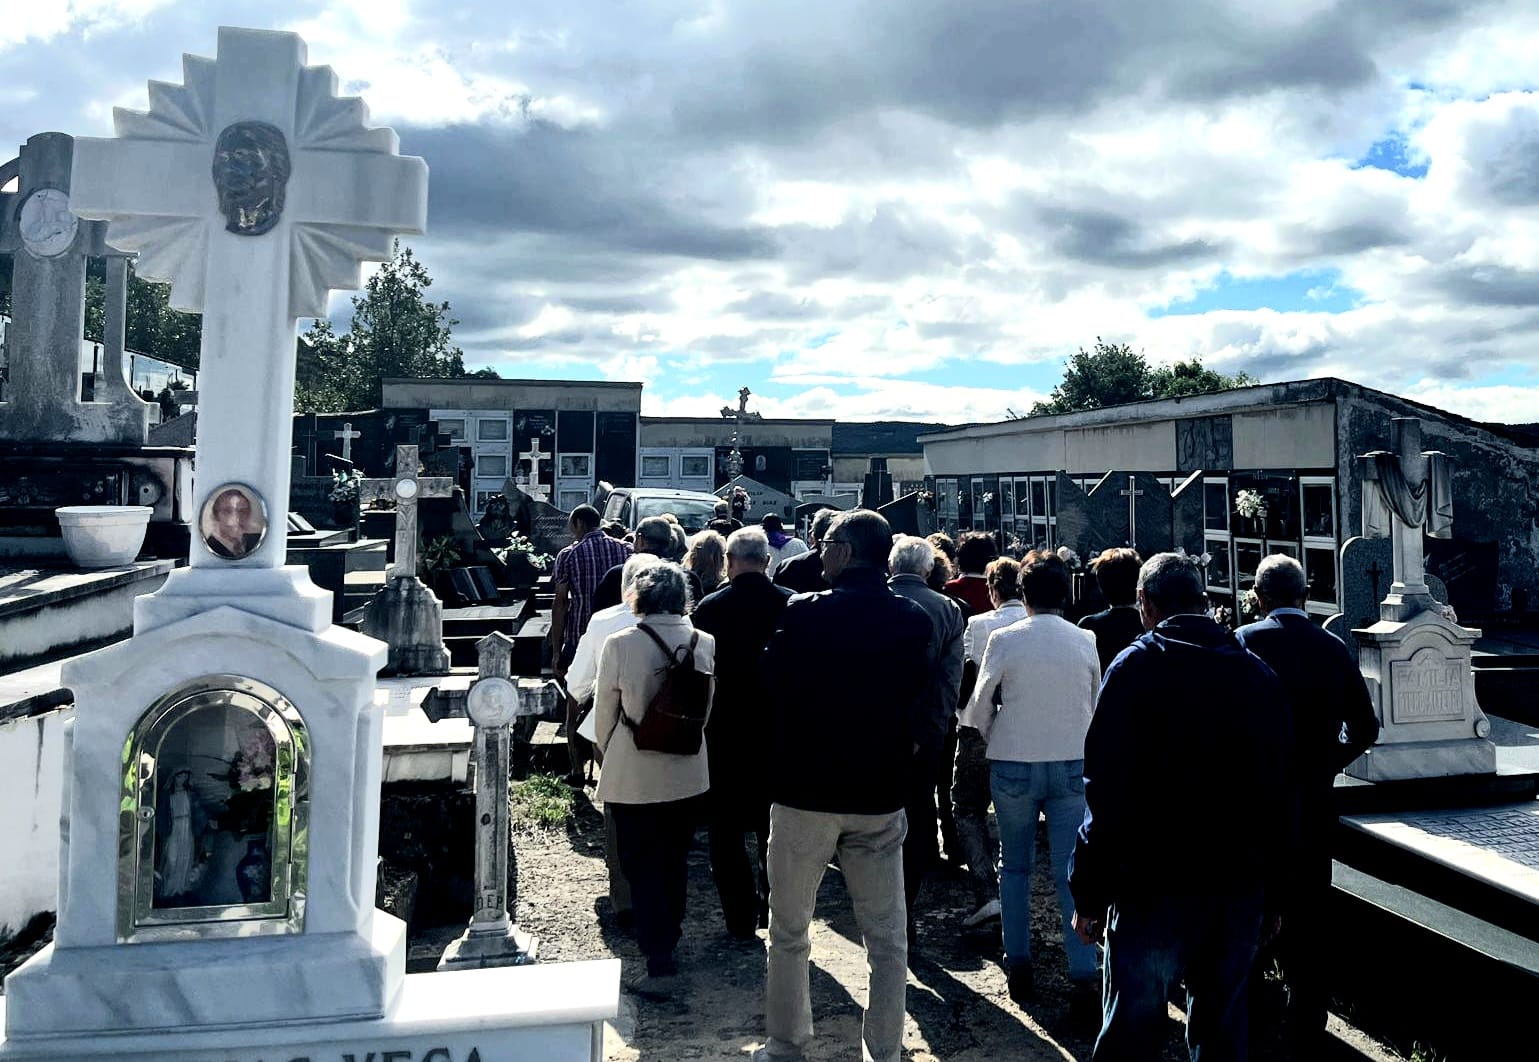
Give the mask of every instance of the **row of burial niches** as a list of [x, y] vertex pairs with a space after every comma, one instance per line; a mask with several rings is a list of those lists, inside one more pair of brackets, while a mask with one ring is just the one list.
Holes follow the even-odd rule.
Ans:
[[304, 724], [295, 708], [273, 689], [251, 679], [213, 675], [177, 689], [151, 707], [125, 742], [119, 854], [119, 938], [127, 942], [301, 932], [303, 925], [307, 836], [309, 752]]

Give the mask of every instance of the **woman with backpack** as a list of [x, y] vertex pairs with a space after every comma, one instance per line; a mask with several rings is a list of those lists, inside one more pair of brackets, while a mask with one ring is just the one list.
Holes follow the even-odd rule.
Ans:
[[710, 634], [695, 630], [687, 616], [688, 598], [686, 574], [676, 563], [664, 562], [639, 571], [627, 597], [638, 625], [611, 635], [600, 650], [594, 703], [595, 730], [604, 760], [596, 795], [613, 814], [620, 867], [630, 885], [636, 938], [647, 959], [647, 974], [627, 984], [634, 993], [652, 999], [670, 998], [681, 990], [674, 950], [681, 935], [687, 884], [686, 859], [698, 816], [699, 798], [710, 788], [704, 733], [714, 687], [715, 642]]

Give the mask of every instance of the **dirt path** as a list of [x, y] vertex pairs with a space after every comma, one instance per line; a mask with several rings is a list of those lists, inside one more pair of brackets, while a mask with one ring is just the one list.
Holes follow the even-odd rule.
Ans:
[[[1036, 1002], [1024, 1013], [1006, 994], [997, 935], [963, 937], [957, 929], [968, 908], [969, 893], [959, 876], [932, 877], [921, 897], [917, 956], [911, 962], [904, 1044], [911, 1062], [983, 1062], [1006, 1057], [1026, 1061], [1088, 1059], [1094, 1030], [1075, 1027], [1069, 1018], [1057, 911], [1045, 872], [1038, 876], [1032, 926], [1038, 985]], [[725, 935], [702, 836], [691, 854], [688, 911], [678, 958], [691, 983], [684, 999], [657, 1004], [623, 996], [621, 1016], [605, 1039], [607, 1062], [666, 1062], [689, 1059], [741, 1062], [763, 1041], [764, 932], [756, 942], [739, 942]], [[607, 902], [601, 814], [584, 797], [565, 829], [530, 833], [520, 837], [518, 921], [540, 937], [542, 962], [615, 957], [624, 960], [626, 977], [645, 968], [635, 943], [615, 925]], [[857, 1059], [866, 967], [848, 898], [836, 867], [825, 876], [812, 933], [812, 999], [817, 1037], [807, 1053], [810, 1062]], [[1399, 1059], [1351, 1030], [1337, 1030], [1366, 1057], [1388, 1062]], [[1181, 1028], [1173, 1013], [1168, 1060], [1185, 1059]], [[1262, 1062], [1282, 1059], [1274, 1044], [1258, 1043], [1252, 1057]]]

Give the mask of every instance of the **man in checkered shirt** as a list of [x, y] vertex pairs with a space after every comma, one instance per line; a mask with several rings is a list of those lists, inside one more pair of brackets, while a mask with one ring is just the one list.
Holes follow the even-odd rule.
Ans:
[[[586, 630], [593, 611], [593, 592], [609, 568], [623, 564], [632, 552], [630, 546], [600, 531], [600, 515], [594, 507], [581, 504], [570, 514], [570, 530], [574, 540], [557, 554], [553, 571], [554, 600], [552, 612], [551, 642], [555, 651], [555, 672], [558, 678], [564, 679], [580, 638]], [[576, 735], [578, 704], [567, 698], [567, 736], [571, 773], [567, 781], [580, 786], [589, 752], [586, 741]]]

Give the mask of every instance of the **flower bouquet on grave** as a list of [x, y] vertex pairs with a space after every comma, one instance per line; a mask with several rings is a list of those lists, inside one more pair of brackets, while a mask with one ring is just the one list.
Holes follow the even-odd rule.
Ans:
[[218, 816], [221, 829], [239, 835], [266, 835], [271, 828], [275, 777], [275, 742], [265, 728], [251, 727], [242, 735], [239, 748], [224, 772], [213, 775], [229, 787], [224, 809]]
[[1267, 502], [1264, 496], [1254, 489], [1241, 489], [1235, 495], [1235, 511], [1239, 516], [1253, 522], [1257, 531], [1264, 527], [1268, 510]]
[[540, 551], [528, 537], [514, 531], [509, 537], [508, 545], [500, 548], [493, 548], [492, 552], [508, 569], [516, 584], [522, 586], [533, 586], [539, 574], [549, 570], [553, 560], [550, 554]]
[[332, 504], [333, 521], [346, 529], [356, 527], [359, 517], [359, 486], [363, 477], [361, 470], [354, 469], [349, 471], [332, 471], [333, 486], [328, 496]]

